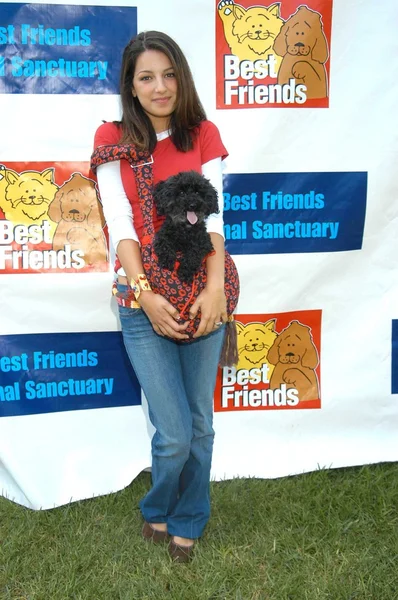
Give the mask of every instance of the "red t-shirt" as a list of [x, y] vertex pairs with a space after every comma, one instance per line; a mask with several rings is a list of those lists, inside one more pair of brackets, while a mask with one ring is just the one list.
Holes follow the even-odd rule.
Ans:
[[[193, 142], [193, 148], [186, 152], [178, 151], [169, 137], [157, 142], [153, 155], [153, 167], [154, 184], [166, 179], [183, 171], [195, 170], [200, 173], [202, 172], [202, 165], [220, 156], [223, 160], [228, 154], [223, 144], [217, 127], [211, 121], [202, 121], [198, 127], [199, 131]], [[134, 174], [127, 160], [121, 160], [121, 174], [123, 186], [127, 197], [132, 207], [135, 229], [139, 238], [143, 237], [143, 222], [140, 210]], [[117, 144], [121, 140], [122, 128], [111, 122], [103, 124], [97, 129], [94, 140], [94, 148], [103, 145]], [[154, 226], [155, 232], [159, 229], [165, 217], [158, 217], [154, 208]]]

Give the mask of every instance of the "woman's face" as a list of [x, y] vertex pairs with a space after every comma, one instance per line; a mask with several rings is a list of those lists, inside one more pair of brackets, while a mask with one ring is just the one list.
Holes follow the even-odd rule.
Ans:
[[143, 109], [150, 119], [156, 132], [160, 132], [168, 129], [170, 117], [175, 108], [177, 99], [177, 83], [174, 70], [169, 59], [164, 53], [154, 50], [145, 50], [137, 59], [133, 82], [132, 95], [137, 98]]

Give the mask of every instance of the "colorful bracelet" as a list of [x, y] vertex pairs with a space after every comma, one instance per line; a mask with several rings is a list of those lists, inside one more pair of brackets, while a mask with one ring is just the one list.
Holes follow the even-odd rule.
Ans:
[[145, 274], [138, 274], [138, 281], [137, 281], [132, 278], [129, 279], [129, 285], [134, 295], [137, 301], [141, 293], [141, 291], [151, 291], [151, 287], [149, 283]]
[[151, 291], [151, 287], [149, 283], [145, 274], [138, 274], [138, 282], [140, 286], [142, 291]]

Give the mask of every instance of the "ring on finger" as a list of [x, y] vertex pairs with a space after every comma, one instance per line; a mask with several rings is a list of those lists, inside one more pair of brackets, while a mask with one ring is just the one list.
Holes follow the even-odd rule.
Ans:
[[224, 323], [222, 321], [218, 321], [214, 323], [214, 326], [218, 328], [219, 327]]

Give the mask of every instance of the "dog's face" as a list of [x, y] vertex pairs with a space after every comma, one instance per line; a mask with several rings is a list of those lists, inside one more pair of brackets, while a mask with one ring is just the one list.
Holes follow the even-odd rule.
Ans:
[[303, 325], [297, 321], [292, 321], [287, 328], [284, 329], [275, 341], [267, 355], [268, 360], [275, 365], [279, 362], [284, 365], [300, 365], [313, 369], [317, 366], [319, 359], [317, 350], [313, 342], [309, 327]]
[[307, 9], [304, 11], [302, 10], [298, 11], [297, 15], [291, 20], [286, 36], [287, 48], [287, 52], [292, 55], [304, 56], [308, 56], [311, 52], [316, 43], [319, 34], [320, 24], [319, 19], [314, 18], [315, 14]]
[[306, 57], [308, 56], [319, 62], [324, 63], [328, 57], [328, 51], [326, 39], [323, 32], [320, 14], [302, 5], [288, 20], [283, 26], [278, 36], [275, 41], [274, 48], [277, 54], [282, 56], [286, 54], [299, 57], [302, 56]]
[[[101, 213], [95, 189], [95, 183], [91, 180], [78, 173], [74, 173], [71, 177], [59, 190], [49, 208], [49, 214], [54, 221], [59, 222], [62, 220], [68, 223], [80, 223], [87, 222], [91, 225], [97, 224], [102, 227]], [[93, 222], [98, 220], [98, 223]]]
[[154, 189], [154, 200], [158, 215], [168, 217], [175, 225], [184, 225], [187, 227], [192, 227], [202, 222], [211, 214], [219, 212], [217, 197], [217, 192], [206, 178], [194, 171], [180, 173], [165, 180], [156, 185]]
[[300, 363], [301, 359], [307, 348], [307, 339], [303, 340], [303, 335], [300, 335], [300, 332], [291, 327], [290, 331], [286, 331], [281, 337], [281, 340], [279, 346], [279, 359], [282, 364], [296, 364]]
[[67, 222], [75, 221], [78, 222], [82, 222], [87, 218], [88, 207], [85, 202], [81, 202], [85, 199], [82, 192], [79, 190], [73, 189], [65, 190], [63, 196], [60, 202], [61, 206], [62, 219]]

